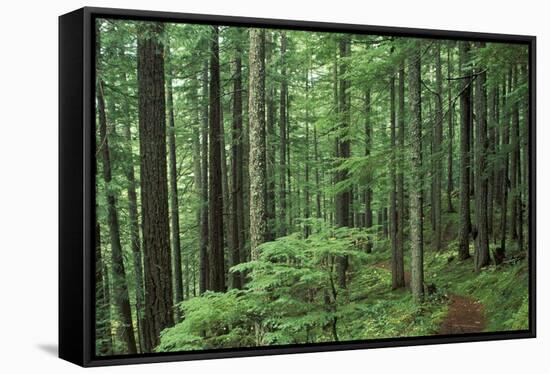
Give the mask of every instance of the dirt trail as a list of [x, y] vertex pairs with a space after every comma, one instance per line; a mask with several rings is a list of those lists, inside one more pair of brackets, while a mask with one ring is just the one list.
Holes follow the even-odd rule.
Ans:
[[479, 302], [469, 297], [454, 294], [450, 294], [450, 301], [449, 310], [442, 323], [439, 330], [438, 334], [461, 334], [481, 332], [484, 330], [486, 322], [483, 313], [483, 305]]
[[[466, 296], [451, 294], [449, 297], [449, 309], [441, 324], [438, 334], [444, 335], [457, 334], [463, 334], [481, 332], [485, 329], [486, 323], [483, 312], [483, 305], [474, 299]], [[391, 271], [391, 263], [386, 261], [373, 264], [374, 267], [388, 271]], [[410, 272], [405, 271], [405, 283], [408, 288], [410, 284]]]

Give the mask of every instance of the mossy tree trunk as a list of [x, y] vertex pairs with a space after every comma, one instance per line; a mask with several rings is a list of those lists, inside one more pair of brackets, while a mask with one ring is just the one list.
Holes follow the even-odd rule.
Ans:
[[249, 75], [249, 115], [250, 137], [249, 165], [250, 185], [250, 235], [251, 259], [256, 260], [259, 256], [258, 246], [265, 242], [267, 233], [266, 190], [266, 179], [265, 106], [265, 31], [260, 29], [250, 29]]

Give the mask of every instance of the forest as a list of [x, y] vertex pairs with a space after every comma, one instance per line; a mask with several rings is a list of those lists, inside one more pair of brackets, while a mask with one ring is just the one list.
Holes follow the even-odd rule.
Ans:
[[528, 329], [529, 323], [529, 50], [527, 45], [476, 41], [158, 22], [97, 18], [95, 25], [95, 170], [95, 348], [97, 356], [319, 343]]

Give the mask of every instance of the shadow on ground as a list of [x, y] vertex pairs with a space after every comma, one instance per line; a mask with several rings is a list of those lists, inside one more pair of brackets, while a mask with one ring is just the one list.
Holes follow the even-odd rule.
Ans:
[[47, 344], [38, 344], [37, 347], [38, 348], [44, 352], [50, 355], [57, 357], [58, 355], [58, 346], [59, 345], [50, 343], [51, 344], [45, 343]]

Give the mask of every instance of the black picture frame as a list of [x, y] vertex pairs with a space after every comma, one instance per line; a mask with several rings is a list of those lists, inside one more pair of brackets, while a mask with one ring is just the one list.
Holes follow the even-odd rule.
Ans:
[[[526, 338], [534, 338], [536, 334], [536, 95], [536, 37], [530, 36], [373, 26], [303, 21], [133, 10], [85, 7], [59, 17], [59, 357], [81, 366], [97, 366], [282, 354], [435, 344]], [[95, 144], [94, 73], [94, 20], [98, 17], [254, 27], [264, 27], [296, 30], [386, 35], [427, 38], [528, 44], [530, 73], [529, 102], [529, 171], [529, 330], [516, 331], [383, 339], [351, 342], [245, 348], [98, 357], [94, 354], [94, 244], [95, 197], [94, 148]]]

